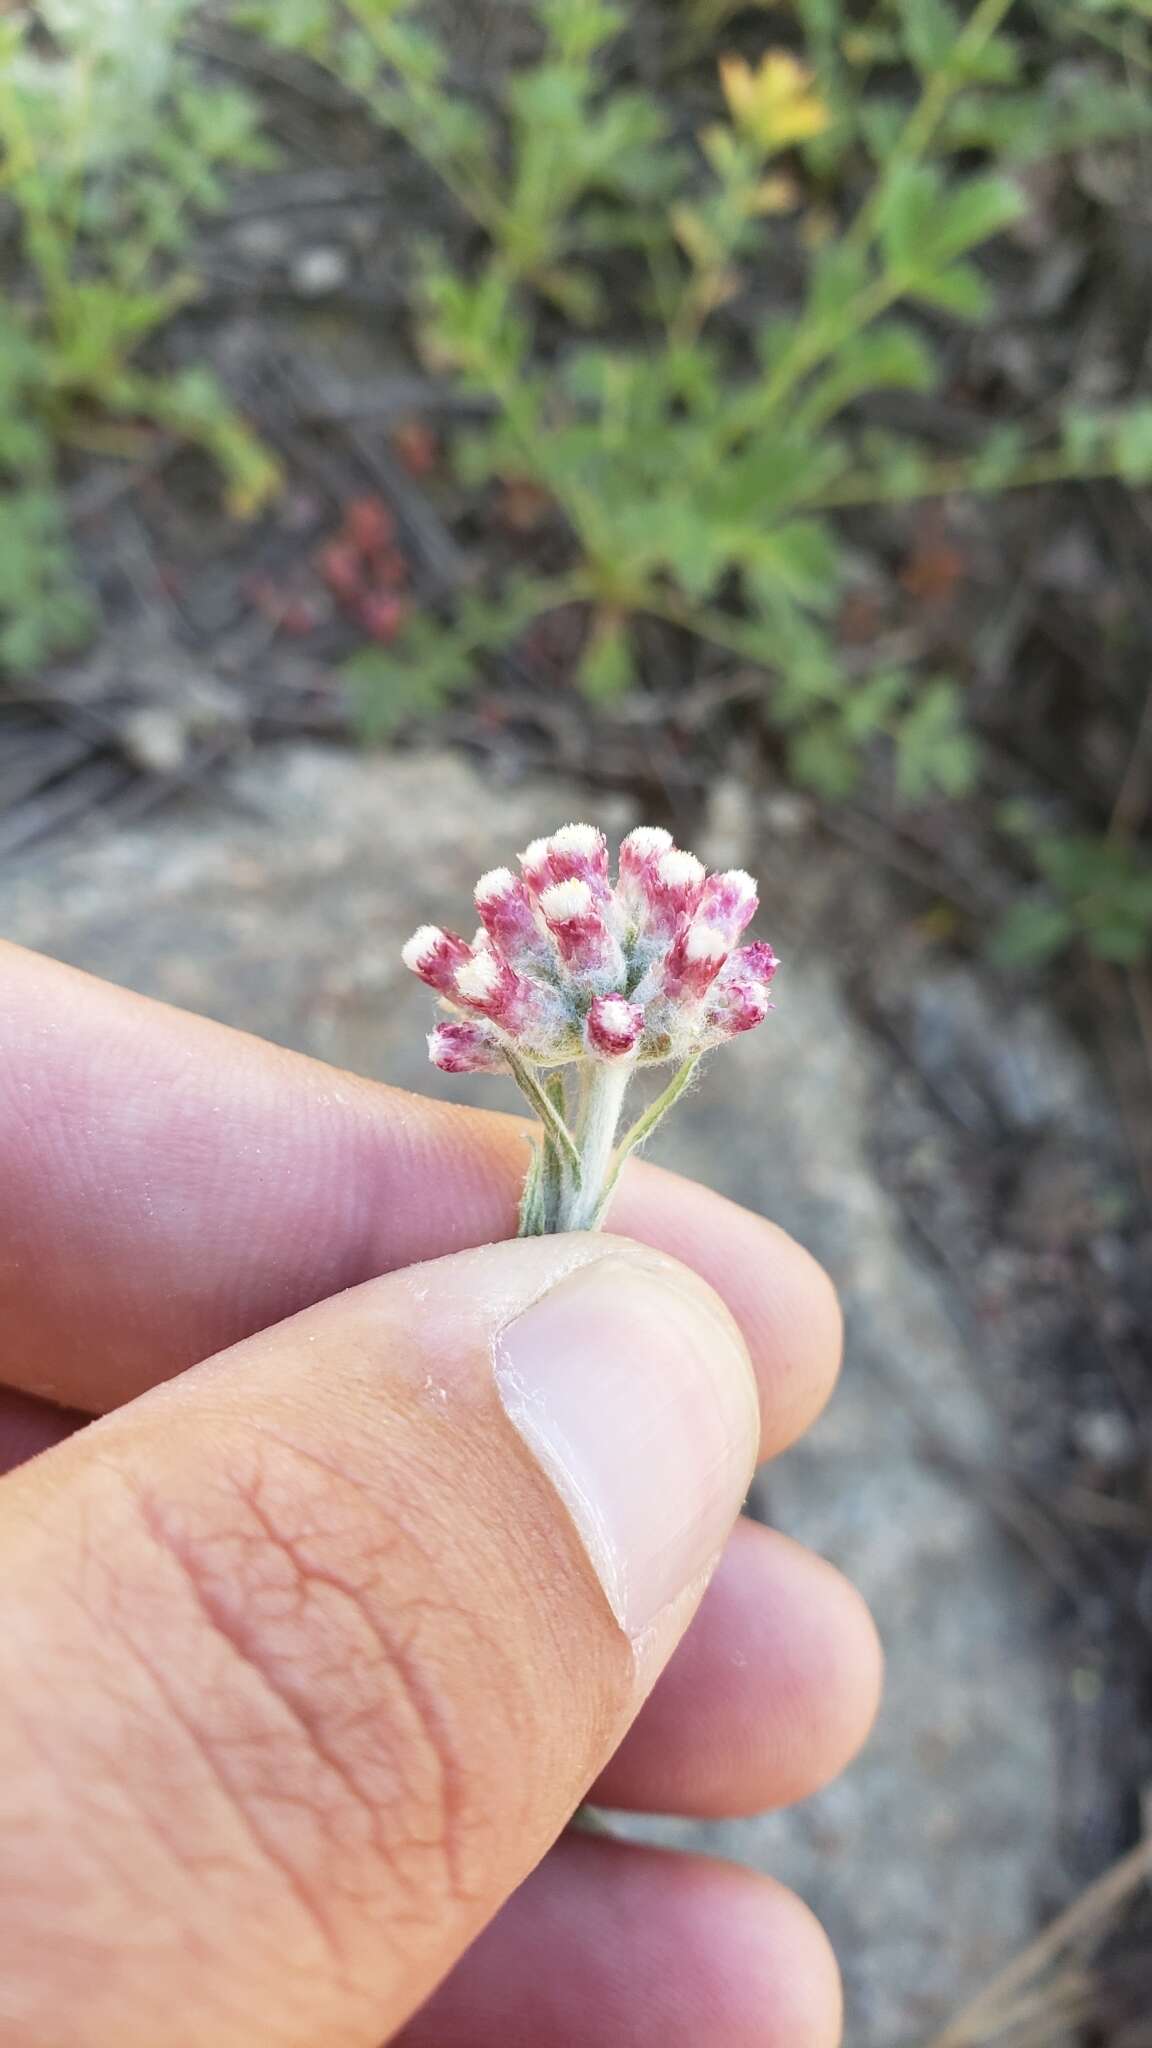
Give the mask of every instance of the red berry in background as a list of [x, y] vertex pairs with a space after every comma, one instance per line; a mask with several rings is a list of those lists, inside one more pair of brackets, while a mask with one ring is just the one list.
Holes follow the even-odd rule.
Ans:
[[359, 620], [372, 639], [382, 644], [391, 644], [407, 622], [411, 608], [407, 601], [395, 595], [371, 595], [362, 599], [357, 609]]
[[366, 496], [349, 501], [345, 510], [341, 537], [363, 555], [372, 555], [389, 549], [395, 540], [396, 526], [394, 517], [388, 506], [377, 496]]
[[437, 435], [425, 423], [414, 420], [398, 426], [392, 437], [393, 451], [408, 474], [414, 478], [425, 478], [436, 469], [440, 458], [440, 445]]
[[371, 565], [374, 580], [386, 591], [394, 591], [406, 588], [410, 580], [410, 571], [408, 561], [398, 549], [392, 548], [383, 552]]
[[248, 575], [242, 580], [241, 589], [245, 602], [255, 611], [265, 617], [277, 616], [282, 600], [281, 588], [271, 576], [257, 572]]
[[542, 525], [550, 509], [551, 502], [547, 494], [530, 479], [513, 477], [504, 480], [497, 501], [497, 517], [506, 529], [515, 533], [530, 534]]
[[286, 602], [279, 616], [278, 624], [281, 631], [291, 637], [304, 637], [313, 631], [318, 623], [316, 607], [305, 597], [296, 596]]
[[363, 583], [363, 571], [361, 561], [356, 550], [345, 542], [337, 540], [329, 543], [319, 552], [318, 563], [323, 580], [334, 596], [349, 603], [361, 594]]

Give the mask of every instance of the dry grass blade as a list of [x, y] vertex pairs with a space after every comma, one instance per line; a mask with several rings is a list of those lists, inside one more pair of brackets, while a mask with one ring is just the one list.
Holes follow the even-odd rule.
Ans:
[[1083, 1970], [1088, 1958], [1114, 1930], [1118, 1917], [1152, 1874], [1152, 1834], [1148, 1835], [1093, 1883], [950, 2023], [927, 2044], [927, 2048], [1056, 2048], [1069, 2038], [1069, 2028], [1086, 2016], [1089, 1982]]

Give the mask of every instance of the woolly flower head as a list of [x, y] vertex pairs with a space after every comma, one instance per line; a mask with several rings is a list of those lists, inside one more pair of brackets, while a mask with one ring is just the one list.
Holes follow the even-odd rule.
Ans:
[[516, 1064], [552, 1068], [578, 1060], [649, 1065], [687, 1059], [762, 1022], [770, 1009], [769, 988], [778, 963], [768, 943], [738, 944], [757, 907], [756, 884], [742, 869], [709, 875], [694, 854], [678, 848], [662, 828], [638, 827], [621, 844], [615, 879], [604, 834], [587, 823], [572, 823], [532, 843], [519, 858], [520, 874], [501, 866], [482, 875], [474, 893], [481, 926], [472, 942], [434, 925], [421, 926], [402, 950], [405, 964], [439, 994], [448, 1017], [429, 1036], [430, 1058], [444, 1072], [498, 1071]]

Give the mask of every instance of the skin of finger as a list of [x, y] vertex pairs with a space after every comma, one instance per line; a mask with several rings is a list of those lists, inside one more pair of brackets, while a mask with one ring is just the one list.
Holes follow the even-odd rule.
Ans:
[[766, 1878], [701, 1858], [568, 1835], [513, 1897], [425, 2008], [401, 2031], [392, 2048], [622, 2048], [780, 2048], [836, 2048], [842, 2032], [842, 2005], [836, 1966], [820, 1926], [796, 1897]]
[[86, 1425], [90, 1418], [74, 1410], [66, 1410], [23, 1394], [0, 1388], [0, 1475], [15, 1469], [41, 1452], [61, 1442]]
[[[249, 2048], [370, 2048], [406, 2018], [552, 1841], [626, 1727], [654, 1675], [615, 1625], [565, 1510], [495, 1398], [490, 1350], [493, 1325], [521, 1307], [496, 1275], [557, 1254], [551, 1241], [470, 1253], [422, 1270], [420, 1317], [411, 1273], [355, 1288], [167, 1384], [8, 1476], [0, 1493], [0, 2027], [13, 2042], [67, 2040], [72, 2048]], [[580, 1260], [608, 1255], [612, 1240], [569, 1240]]]
[[[883, 1660], [874, 1623], [860, 1596], [836, 1570], [783, 1535], [743, 1518], [737, 1525], [686, 1635], [590, 1796], [600, 1805], [711, 1818], [757, 1813], [807, 1797], [844, 1769], [868, 1737], [879, 1699]], [[0, 1473], [72, 1434], [86, 1419], [16, 1395], [0, 1393]]]
[[[0, 1376], [26, 1392], [95, 1413], [129, 1400], [153, 1382], [374, 1274], [510, 1235], [528, 1152], [527, 1127], [518, 1119], [466, 1110], [378, 1086], [104, 983], [10, 945], [0, 945], [0, 1345]], [[835, 1294], [822, 1269], [781, 1230], [722, 1198], [640, 1163], [624, 1175], [611, 1226], [684, 1260], [724, 1296], [744, 1333], [761, 1381], [765, 1456], [794, 1441], [824, 1405], [838, 1371], [842, 1330]]]
[[882, 1655], [876, 1627], [861, 1596], [835, 1568], [785, 1536], [745, 1519], [738, 1523], [689, 1630], [590, 1795], [596, 1805], [710, 1818], [753, 1814], [806, 1798], [840, 1773], [862, 1746], [873, 1724], [880, 1699]]

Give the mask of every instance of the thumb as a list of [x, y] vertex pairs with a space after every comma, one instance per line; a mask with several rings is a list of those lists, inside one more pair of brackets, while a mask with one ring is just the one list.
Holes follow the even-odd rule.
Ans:
[[706, 1286], [672, 1261], [620, 1239], [551, 1237], [470, 1251], [368, 1283], [249, 1340], [140, 1399], [4, 1481], [0, 1497], [0, 2041], [91, 2048], [238, 2048], [257, 2039], [285, 2048], [372, 2048], [406, 2018], [547, 1848], [618, 1742], [686, 1624], [738, 1510], [754, 1463], [759, 1420], [750, 1362], [733, 1322]]

